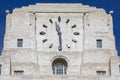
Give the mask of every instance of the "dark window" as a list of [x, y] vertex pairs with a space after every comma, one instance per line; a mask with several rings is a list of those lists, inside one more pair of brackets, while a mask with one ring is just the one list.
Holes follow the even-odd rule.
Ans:
[[98, 39], [96, 40], [97, 48], [102, 48], [102, 40], [101, 39]]
[[55, 60], [52, 65], [53, 70], [53, 74], [60, 75], [68, 74], [67, 73], [67, 62], [64, 60], [60, 58], [56, 60]]
[[119, 74], [120, 72], [120, 64], [119, 66]]
[[1, 76], [2, 69], [2, 65], [0, 63], [0, 74]]
[[97, 75], [101, 76], [106, 75], [106, 71], [96, 71]]
[[23, 75], [24, 73], [24, 71], [22, 70], [18, 70], [14, 71], [14, 74], [17, 75]]
[[58, 63], [54, 65], [53, 73], [56, 74], [60, 75], [65, 74], [66, 74], [66, 69], [67, 69], [65, 65], [61, 63]]
[[23, 47], [23, 39], [17, 39], [17, 47]]

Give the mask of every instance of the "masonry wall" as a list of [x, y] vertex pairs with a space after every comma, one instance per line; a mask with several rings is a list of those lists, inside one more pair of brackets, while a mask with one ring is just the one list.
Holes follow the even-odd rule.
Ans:
[[[0, 64], [2, 64], [2, 73], [0, 77], [1, 80], [39, 80], [37, 79], [46, 80], [54, 79], [69, 80], [107, 80], [119, 80], [120, 74], [119, 70], [120, 68], [120, 62], [115, 46], [115, 41], [113, 33], [113, 31], [112, 14], [106, 14], [106, 12], [102, 9], [97, 9], [94, 7], [85, 6], [76, 4], [70, 4], [66, 6], [68, 4], [60, 4], [62, 5], [54, 4], [35, 4], [37, 5], [32, 5], [28, 7], [24, 7], [19, 9], [14, 9], [12, 14], [8, 13], [7, 12], [6, 19], [6, 31], [4, 41], [4, 47], [2, 55], [2, 57], [0, 57]], [[59, 58], [63, 59], [67, 62], [68, 66], [67, 71], [67, 75], [53, 75], [52, 64], [54, 60], [58, 59]], [[57, 46], [59, 45], [57, 32], [55, 26], [55, 24], [51, 24], [49, 23], [49, 19], [53, 19], [54, 22], [58, 22], [57, 21], [59, 15], [63, 21], [60, 24], [61, 29], [63, 32], [62, 36], [63, 40], [63, 44], [69, 43], [72, 47], [69, 49], [66, 48], [66, 45], [63, 46], [63, 51], [58, 51], [58, 47]], [[55, 27], [53, 28], [49, 28], [45, 30], [49, 35], [42, 37], [39, 32], [44, 30], [40, 27], [44, 24], [48, 25], [48, 27]], [[51, 49], [48, 48], [49, 44], [44, 44], [40, 41], [45, 38], [49, 38], [48, 39], [50, 42], [47, 43], [53, 42], [56, 46]], [[97, 48], [96, 42], [97, 38], [102, 40], [102, 48]], [[17, 43], [17, 39], [23, 39], [23, 46], [18, 48]], [[96, 71], [104, 71], [107, 73], [103, 76], [97, 75]], [[78, 31], [81, 33], [80, 34], [77, 38], [73, 36], [73, 31]], [[74, 24], [78, 24], [78, 28], [75, 29], [77, 30], [72, 30], [70, 27]], [[16, 71], [23, 71], [24, 73], [23, 75], [19, 76], [14, 73]], [[77, 39], [79, 43], [74, 44], [71, 40], [73, 38]], [[70, 24], [66, 24], [65, 21], [69, 18], [71, 22]], [[67, 25], [66, 29], [64, 27]], [[50, 31], [53, 30], [55, 31]]]

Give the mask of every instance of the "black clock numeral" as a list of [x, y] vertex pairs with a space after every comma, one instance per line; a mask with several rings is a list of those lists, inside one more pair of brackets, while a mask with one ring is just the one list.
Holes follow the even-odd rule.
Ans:
[[53, 44], [51, 44], [50, 43], [49, 48], [52, 48], [53, 46]]
[[68, 22], [71, 20], [67, 19], [66, 23], [70, 23]]
[[77, 40], [73, 39], [71, 40], [75, 43], [77, 43]]
[[59, 15], [58, 20], [58, 22], [61, 22], [61, 17]]
[[44, 44], [47, 40], [48, 39], [43, 39], [42, 41]]
[[46, 34], [43, 30], [42, 32], [41, 30], [40, 35], [45, 35]]
[[69, 50], [70, 49], [70, 45], [66, 44], [66, 46]]
[[53, 23], [52, 19], [49, 19], [50, 23]]
[[48, 28], [47, 27], [44, 23], [43, 26], [44, 28]]
[[74, 25], [70, 28], [75, 28], [77, 26], [75, 25]]
[[77, 32], [72, 33], [75, 35], [79, 35], [81, 33]]

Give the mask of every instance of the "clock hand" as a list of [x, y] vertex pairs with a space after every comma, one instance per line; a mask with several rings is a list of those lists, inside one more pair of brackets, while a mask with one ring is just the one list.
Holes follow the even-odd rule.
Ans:
[[60, 34], [59, 39], [59, 46], [58, 47], [59, 51], [62, 51], [62, 39]]
[[59, 38], [59, 46], [58, 47], [59, 51], [62, 51], [62, 40], [61, 36], [62, 34], [60, 30], [60, 26], [56, 23], [58, 22], [55, 22], [56, 30], [58, 34]]
[[59, 34], [60, 30], [60, 28], [58, 24], [56, 23], [58, 22], [55, 22], [56, 30]]

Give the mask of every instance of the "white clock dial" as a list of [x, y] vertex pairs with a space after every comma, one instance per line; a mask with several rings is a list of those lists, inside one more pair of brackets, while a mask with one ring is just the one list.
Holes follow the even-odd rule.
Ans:
[[39, 34], [37, 39], [37, 49], [41, 51], [41, 50], [44, 51], [67, 51], [72, 50], [70, 51], [77, 50], [82, 50], [82, 42], [83, 36], [79, 34], [83, 34], [83, 25], [80, 24], [84, 23], [82, 21], [82, 17], [80, 16], [83, 16], [76, 13], [77, 15], [72, 14], [74, 13], [38, 13], [37, 16], [37, 21], [36, 23], [37, 29], [36, 29]]

